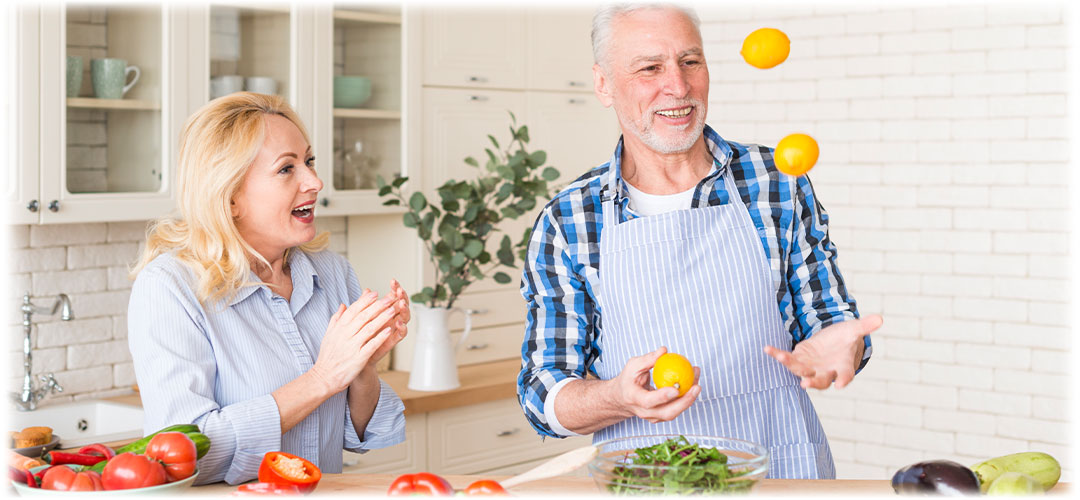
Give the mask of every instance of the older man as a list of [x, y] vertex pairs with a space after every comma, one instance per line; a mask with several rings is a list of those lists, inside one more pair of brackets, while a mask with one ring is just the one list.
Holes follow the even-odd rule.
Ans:
[[[558, 437], [594, 433], [595, 441], [627, 435], [689, 433], [741, 438], [767, 446], [771, 453], [770, 477], [835, 478], [832, 453], [805, 388], [845, 387], [871, 356], [869, 334], [883, 322], [877, 315], [861, 318], [836, 265], [836, 250], [828, 237], [826, 215], [806, 177], [793, 178], [776, 171], [770, 148], [726, 141], [705, 124], [710, 76], [695, 13], [672, 6], [606, 6], [595, 15], [593, 27], [594, 89], [601, 102], [616, 112], [623, 134], [610, 160], [575, 180], [545, 207], [534, 226], [521, 286], [528, 312], [518, 393], [526, 416], [539, 434]], [[671, 349], [699, 365], [697, 382], [681, 398], [675, 388], [652, 389], [647, 376], [659, 356]]]

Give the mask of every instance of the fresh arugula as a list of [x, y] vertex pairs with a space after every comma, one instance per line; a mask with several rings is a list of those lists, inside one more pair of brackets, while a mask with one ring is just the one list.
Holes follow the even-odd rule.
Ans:
[[[624, 465], [618, 465], [613, 470], [613, 478], [608, 486], [609, 491], [616, 494], [706, 494], [748, 492], [755, 480], [730, 480], [749, 473], [751, 469], [732, 471], [727, 465], [728, 457], [715, 448], [703, 447], [689, 442], [685, 436], [680, 436], [649, 447], [638, 448], [624, 457]], [[661, 467], [635, 467], [641, 465]]]

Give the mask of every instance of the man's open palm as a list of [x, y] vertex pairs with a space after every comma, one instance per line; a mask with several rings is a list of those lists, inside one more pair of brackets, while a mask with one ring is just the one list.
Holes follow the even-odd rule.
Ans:
[[870, 315], [865, 317], [834, 324], [822, 329], [807, 339], [797, 343], [792, 352], [782, 351], [771, 346], [765, 346], [764, 351], [781, 363], [793, 373], [801, 378], [801, 387], [806, 388], [826, 389], [835, 381], [837, 388], [842, 388], [851, 382], [862, 357], [864, 342], [863, 338], [881, 326], [883, 320], [880, 315]]

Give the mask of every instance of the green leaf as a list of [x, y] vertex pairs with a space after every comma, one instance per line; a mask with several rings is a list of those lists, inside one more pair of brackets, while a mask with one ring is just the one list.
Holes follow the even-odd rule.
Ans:
[[415, 211], [418, 212], [424, 209], [427, 205], [427, 201], [425, 196], [421, 192], [417, 191], [412, 194], [409, 201], [410, 208]]
[[535, 208], [536, 204], [535, 199], [531, 198], [524, 198], [515, 204], [515, 208], [522, 212], [522, 213], [526, 213]]
[[527, 143], [529, 142], [529, 134], [527, 126], [523, 125], [516, 131], [516, 135], [522, 142]]
[[505, 217], [511, 219], [515, 219], [522, 214], [519, 210], [512, 206], [508, 206], [501, 209], [501, 214]]
[[464, 215], [464, 219], [466, 223], [470, 223], [475, 220], [480, 211], [481, 205], [477, 204], [470, 204], [466, 211]]
[[459, 199], [463, 199], [467, 200], [473, 196], [474, 191], [472, 187], [466, 182], [458, 182], [453, 188], [453, 194]]
[[474, 262], [470, 264], [470, 275], [477, 280], [481, 280], [485, 278], [483, 271], [479, 268], [481, 267]]
[[420, 222], [418, 218], [414, 212], [408, 212], [403, 215], [403, 223], [406, 227], [411, 228], [416, 228]]
[[557, 179], [560, 175], [559, 171], [553, 167], [548, 167], [543, 170], [541, 177], [547, 181], [553, 181]]
[[465, 254], [461, 252], [457, 252], [453, 254], [450, 262], [452, 269], [461, 268], [465, 265], [467, 258]]
[[385, 185], [381, 187], [380, 187], [378, 191], [378, 196], [384, 196], [391, 193], [392, 191], [392, 187], [390, 186]]
[[448, 212], [452, 212], [457, 211], [460, 207], [460, 203], [456, 200], [449, 200], [443, 201], [442, 205], [443, 209]]
[[464, 161], [467, 164], [474, 167], [479, 167], [479, 164], [476, 159], [470, 156], [465, 158]]
[[382, 205], [387, 206], [401, 205], [400, 204], [400, 200], [396, 199], [390, 199], [385, 201]]
[[485, 148], [485, 151], [490, 159], [487, 163], [487, 170], [492, 171], [494, 167], [500, 163], [496, 155], [491, 149]]
[[501, 149], [501, 147], [496, 139], [493, 135], [489, 134], [487, 136], [496, 149]]
[[406, 176], [398, 176], [392, 181], [391, 185], [395, 188], [398, 188], [402, 186], [406, 181], [407, 183], [408, 177]]
[[508, 167], [515, 168], [522, 165], [526, 161], [527, 155], [523, 151], [519, 150], [514, 153], [509, 159], [507, 165]]
[[450, 276], [447, 280], [448, 286], [452, 295], [457, 296], [469, 283], [468, 281], [458, 276]]
[[454, 250], [444, 241], [439, 241], [435, 246], [435, 251], [436, 257], [441, 258], [450, 258]]
[[493, 277], [496, 282], [500, 284], [509, 284], [512, 280], [510, 276], [504, 272], [499, 272], [495, 273]]
[[491, 261], [491, 255], [489, 252], [485, 251], [481, 253], [477, 259], [477, 262], [481, 264], [486, 264]]
[[538, 167], [544, 164], [547, 158], [546, 151], [539, 150], [530, 154], [529, 157], [530, 162], [535, 166]]
[[429, 212], [424, 216], [418, 229], [418, 232], [423, 240], [427, 240], [431, 237], [432, 231], [437, 215], [433, 212]]
[[504, 235], [502, 241], [501, 239], [500, 247], [496, 254], [501, 264], [512, 267], [514, 266], [514, 256], [511, 247], [511, 241], [508, 235]]
[[484, 249], [484, 245], [480, 240], [476, 239], [468, 239], [463, 249], [464, 254], [468, 257], [472, 259], [476, 258], [482, 253]]
[[513, 112], [508, 110], [508, 112], [510, 115], [512, 122], [516, 124], [516, 118]]
[[506, 166], [500, 166], [495, 169], [499, 175], [499, 176], [510, 181], [515, 181], [515, 175], [514, 170]]
[[463, 236], [455, 229], [448, 232], [444, 237], [446, 242], [455, 250], [459, 250], [463, 249], [465, 244], [465, 240]]
[[435, 297], [440, 300], [444, 300], [447, 296], [446, 291], [446, 287], [437, 284], [436, 289]]
[[377, 175], [376, 180], [376, 187], [380, 189], [380, 190], [388, 184], [386, 182], [381, 175]]

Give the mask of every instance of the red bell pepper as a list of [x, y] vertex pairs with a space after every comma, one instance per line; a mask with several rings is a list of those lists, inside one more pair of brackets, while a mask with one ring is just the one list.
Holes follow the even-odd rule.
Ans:
[[116, 454], [114, 450], [100, 443], [95, 443], [90, 445], [85, 446], [78, 451], [79, 454], [84, 454], [97, 456], [98, 455], [103, 456], [106, 460], [113, 458]]
[[43, 456], [43, 460], [47, 463], [53, 465], [58, 465], [69, 464], [91, 466], [99, 462], [107, 460], [105, 456], [79, 453], [69, 453], [65, 452], [49, 451]]
[[259, 482], [296, 486], [303, 493], [308, 493], [314, 490], [321, 478], [321, 472], [319, 468], [310, 462], [300, 457], [284, 452], [274, 451], [265, 454], [258, 471], [258, 478]]
[[448, 496], [453, 494], [453, 489], [449, 482], [437, 475], [431, 473], [424, 472], [413, 474], [404, 474], [395, 479], [386, 493], [390, 496], [425, 495], [432, 496]]

